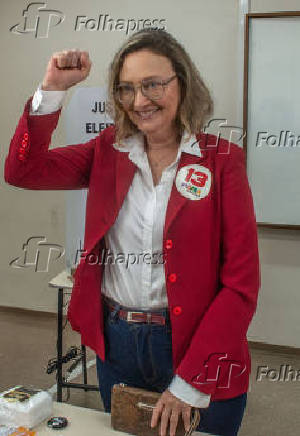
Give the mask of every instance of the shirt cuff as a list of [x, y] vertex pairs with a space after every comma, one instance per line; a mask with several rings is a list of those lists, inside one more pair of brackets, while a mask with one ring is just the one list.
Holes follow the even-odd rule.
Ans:
[[41, 83], [40, 83], [33, 97], [30, 111], [30, 115], [42, 115], [49, 114], [55, 112], [60, 109], [67, 93], [67, 91], [47, 91], [41, 89]]
[[177, 375], [175, 375], [172, 380], [169, 386], [168, 385], [168, 390], [175, 396], [181, 400], [189, 404], [194, 407], [201, 408], [207, 408], [210, 403], [210, 399], [211, 395], [201, 392], [189, 384], [187, 382]]

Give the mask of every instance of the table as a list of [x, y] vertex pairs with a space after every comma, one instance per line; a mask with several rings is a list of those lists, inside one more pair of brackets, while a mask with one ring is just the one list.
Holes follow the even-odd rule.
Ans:
[[[111, 414], [100, 411], [71, 405], [66, 403], [54, 402], [53, 409], [53, 416], [64, 416], [69, 420], [69, 425], [65, 428], [61, 430], [53, 430], [47, 427], [47, 420], [34, 428], [37, 432], [36, 436], [61, 436], [63, 435], [81, 436], [85, 431], [88, 436], [125, 436], [127, 433], [116, 431], [111, 428]], [[208, 436], [208, 433], [196, 432], [191, 433], [196, 436]], [[159, 430], [158, 425], [155, 429]]]
[[87, 382], [86, 353], [86, 349], [84, 345], [81, 345], [82, 361], [82, 366], [84, 382], [83, 384], [64, 382], [62, 374], [62, 363], [63, 333], [63, 315], [64, 293], [64, 289], [68, 289], [71, 293], [73, 287], [73, 283], [70, 277], [70, 272], [66, 269], [60, 273], [56, 276], [48, 283], [50, 287], [57, 289], [58, 293], [57, 316], [57, 401], [62, 403], [62, 388], [68, 388], [83, 389], [86, 391], [99, 391], [99, 387], [95, 385], [89, 385]]

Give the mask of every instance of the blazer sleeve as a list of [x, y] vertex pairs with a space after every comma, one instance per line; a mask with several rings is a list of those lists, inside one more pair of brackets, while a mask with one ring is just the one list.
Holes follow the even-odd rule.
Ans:
[[257, 231], [256, 220], [252, 196], [247, 176], [246, 169], [244, 151], [236, 145], [226, 158], [222, 169], [220, 186], [221, 194], [221, 259], [219, 273], [219, 290], [196, 328], [191, 341], [183, 358], [176, 369], [175, 373], [203, 392], [209, 394], [214, 394], [217, 384], [222, 376], [219, 358], [223, 356], [227, 361], [238, 362], [246, 358], [241, 354], [249, 325], [256, 310], [258, 293], [260, 285], [260, 274]]
[[52, 134], [57, 125], [61, 109], [53, 113], [45, 115], [30, 115], [31, 102], [33, 97], [30, 97], [25, 105], [24, 111], [20, 119], [10, 144], [9, 151], [5, 161], [4, 176], [6, 183], [23, 188], [35, 190], [53, 190], [80, 189], [88, 186], [90, 172], [93, 160], [96, 138], [92, 139], [87, 143], [54, 148], [49, 150]]

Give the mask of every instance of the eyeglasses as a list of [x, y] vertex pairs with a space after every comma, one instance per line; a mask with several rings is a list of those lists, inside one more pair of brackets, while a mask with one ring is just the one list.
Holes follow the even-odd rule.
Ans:
[[135, 97], [136, 89], [140, 88], [143, 95], [151, 100], [158, 100], [162, 98], [164, 93], [165, 87], [177, 76], [176, 74], [169, 78], [165, 80], [153, 79], [146, 79], [142, 80], [140, 85], [135, 85], [128, 83], [122, 83], [116, 86], [116, 95], [121, 104], [131, 104]]

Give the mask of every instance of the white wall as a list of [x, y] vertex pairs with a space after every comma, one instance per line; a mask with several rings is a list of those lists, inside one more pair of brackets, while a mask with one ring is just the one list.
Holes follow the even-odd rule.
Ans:
[[[37, 273], [30, 268], [16, 269], [8, 266], [11, 260], [22, 255], [22, 246], [30, 236], [45, 236], [48, 242], [65, 245], [65, 195], [63, 191], [28, 191], [3, 184], [3, 165], [10, 141], [26, 100], [34, 91], [42, 77], [49, 57], [55, 51], [76, 47], [89, 51], [93, 64], [91, 73], [84, 85], [91, 86], [105, 85], [106, 70], [114, 52], [126, 36], [125, 32], [74, 31], [75, 17], [82, 14], [94, 19], [102, 13], [114, 18], [166, 18], [166, 30], [174, 34], [187, 48], [211, 90], [215, 101], [215, 118], [227, 118], [230, 124], [237, 123], [239, 107], [238, 92], [238, 1], [234, 0], [191, 0], [187, 3], [180, 0], [153, 0], [149, 2], [132, 0], [125, 3], [114, 0], [106, 1], [88, 0], [83, 3], [79, 0], [47, 1], [47, 8], [61, 10], [65, 15], [65, 21], [51, 30], [48, 38], [36, 38], [31, 34], [17, 35], [9, 32], [9, 28], [22, 20], [22, 12], [29, 3], [18, 0], [12, 0], [0, 6], [0, 36], [1, 52], [5, 57], [1, 64], [1, 130], [2, 134], [1, 149], [2, 162], [1, 173], [2, 180], [1, 199], [1, 241], [4, 248], [0, 255], [0, 272], [2, 279], [0, 290], [0, 305], [21, 307], [52, 312], [56, 310], [56, 293], [48, 288], [48, 281], [64, 268], [64, 258], [50, 264], [49, 272]], [[262, 286], [257, 314], [250, 329], [250, 338], [265, 342], [300, 346], [300, 334], [297, 311], [300, 301], [297, 291], [299, 279], [299, 262], [300, 232], [261, 230], [259, 235], [262, 269]], [[283, 10], [287, 2], [256, 1], [251, 3], [251, 10], [267, 11], [276, 4], [279, 10]], [[52, 139], [52, 147], [65, 145], [64, 130], [64, 118], [63, 113]], [[288, 2], [295, 9], [298, 2]], [[282, 325], [277, 322], [281, 316]]]

